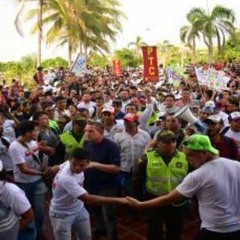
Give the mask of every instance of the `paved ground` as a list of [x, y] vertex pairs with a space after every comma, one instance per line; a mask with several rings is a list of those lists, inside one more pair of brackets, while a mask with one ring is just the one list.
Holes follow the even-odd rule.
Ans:
[[[118, 207], [118, 226], [119, 240], [147, 240], [146, 236], [147, 230], [146, 226], [144, 222], [144, 212], [140, 212], [134, 217], [129, 215], [129, 210], [124, 207]], [[199, 219], [197, 213], [197, 208], [195, 204], [192, 204], [190, 209], [186, 217], [183, 228], [182, 240], [194, 240], [194, 239], [199, 228], [199, 223], [200, 225]], [[45, 212], [46, 212], [44, 224], [44, 238], [41, 240], [54, 240], [49, 220], [47, 216], [49, 201], [50, 200], [46, 200], [46, 208]], [[102, 238], [98, 240], [107, 240], [106, 238]]]

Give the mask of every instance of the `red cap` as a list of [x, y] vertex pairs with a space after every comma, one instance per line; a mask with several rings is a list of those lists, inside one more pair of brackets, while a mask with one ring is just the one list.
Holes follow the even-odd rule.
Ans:
[[134, 122], [138, 121], [138, 116], [135, 114], [131, 113], [127, 113], [124, 117], [124, 119], [125, 121]]

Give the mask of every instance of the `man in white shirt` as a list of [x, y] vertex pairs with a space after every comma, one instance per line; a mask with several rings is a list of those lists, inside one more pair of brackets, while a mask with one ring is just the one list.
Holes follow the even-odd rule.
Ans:
[[96, 108], [96, 103], [92, 101], [91, 102], [91, 97], [90, 93], [86, 92], [84, 94], [83, 92], [82, 98], [82, 102], [81, 100], [77, 106], [78, 110], [80, 108], [84, 108], [88, 109], [90, 116], [91, 118], [94, 112], [95, 106]]
[[240, 177], [240, 163], [224, 158], [219, 158], [217, 149], [213, 148], [208, 137], [204, 135], [196, 134], [184, 142], [185, 152], [188, 161], [190, 165], [197, 169], [186, 176], [182, 183], [176, 187], [176, 189], [166, 195], [144, 202], [140, 202], [132, 198], [128, 198], [129, 204], [135, 207], [142, 208], [158, 207], [177, 202], [184, 197], [191, 198], [196, 195], [199, 205], [199, 213], [201, 221], [201, 229], [196, 239], [197, 240], [240, 240], [240, 206]]
[[130, 189], [130, 185], [132, 174], [135, 171], [137, 163], [142, 156], [144, 152], [145, 147], [150, 143], [151, 139], [150, 135], [145, 131], [139, 128], [138, 127], [139, 123], [137, 114], [127, 113], [124, 118], [125, 129], [121, 133], [117, 133], [114, 138], [114, 140], [120, 148], [121, 152], [121, 168], [120, 175], [122, 190], [122, 194], [125, 195], [128, 191]]
[[33, 211], [30, 204], [25, 195], [23, 191], [14, 184], [2, 181], [3, 178], [4, 180], [3, 165], [0, 159], [0, 239], [18, 240], [33, 239], [37, 238], [33, 232], [32, 237], [28, 234], [28, 238], [25, 238], [24, 231], [27, 227], [29, 223], [33, 220]]
[[114, 107], [110, 106], [105, 106], [102, 111], [101, 114], [102, 122], [104, 126], [104, 136], [109, 139], [112, 140], [114, 140], [114, 136], [118, 133], [122, 132], [124, 128], [124, 124], [123, 124], [122, 120], [115, 120], [115, 116], [116, 116]]
[[71, 239], [71, 229], [75, 232], [79, 240], [88, 240], [92, 239], [91, 233], [91, 229], [88, 211], [85, 208], [84, 203], [101, 205], [102, 204], [127, 203], [126, 199], [122, 198], [109, 197], [105, 197], [88, 194], [86, 190], [83, 188], [84, 176], [83, 171], [89, 167], [89, 152], [81, 148], [75, 148], [72, 152], [70, 160], [62, 164], [63, 165], [53, 167], [53, 169], [59, 170], [54, 180], [52, 189], [53, 195], [50, 206], [50, 219], [54, 234], [56, 240], [67, 240]]
[[33, 121], [26, 121], [22, 122], [19, 128], [20, 134], [19, 138], [14, 141], [10, 144], [9, 151], [11, 157], [14, 165], [14, 176], [15, 182], [25, 193], [29, 201], [33, 207], [35, 215], [35, 219], [36, 230], [39, 238], [42, 234], [42, 227], [44, 215], [44, 200], [45, 194], [47, 190], [46, 186], [42, 179], [43, 173], [43, 168], [42, 163], [38, 156], [39, 152], [40, 142], [38, 146], [37, 140], [39, 132], [38, 124]]

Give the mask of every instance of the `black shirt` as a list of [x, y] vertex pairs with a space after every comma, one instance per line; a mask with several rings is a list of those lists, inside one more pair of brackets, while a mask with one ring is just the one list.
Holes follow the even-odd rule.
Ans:
[[[104, 164], [113, 164], [117, 166], [120, 166], [120, 150], [117, 144], [114, 142], [106, 138], [102, 138], [104, 139], [99, 143], [94, 143], [89, 141], [85, 141], [84, 144], [84, 148], [90, 152], [90, 160], [96, 162], [98, 162]], [[85, 174], [85, 189], [91, 193], [97, 192], [105, 189], [116, 188], [118, 185], [118, 174], [116, 173], [107, 173], [94, 168], [90, 169], [87, 169], [84, 174]]]

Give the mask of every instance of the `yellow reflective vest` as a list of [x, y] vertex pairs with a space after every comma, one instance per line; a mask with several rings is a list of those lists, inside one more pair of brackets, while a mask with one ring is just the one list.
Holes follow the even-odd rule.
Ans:
[[85, 139], [84, 134], [83, 136], [79, 142], [75, 139], [71, 132], [67, 131], [60, 135], [61, 142], [65, 145], [66, 150], [66, 154], [69, 155], [72, 151], [75, 148], [79, 147], [83, 147], [83, 146]]
[[168, 165], [164, 162], [160, 155], [153, 150], [148, 152], [147, 153], [147, 164], [146, 175], [147, 175], [145, 187], [148, 192], [158, 196], [164, 195], [170, 192], [178, 186], [182, 181], [188, 172], [188, 165], [185, 154], [183, 152], [177, 151]]

